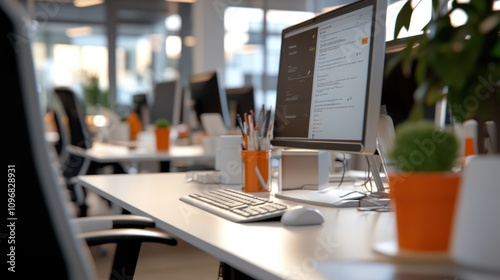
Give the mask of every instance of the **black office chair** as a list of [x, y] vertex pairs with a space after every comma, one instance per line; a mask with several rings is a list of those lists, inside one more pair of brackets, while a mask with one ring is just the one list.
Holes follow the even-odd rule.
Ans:
[[56, 132], [58, 133], [58, 137], [57, 141], [53, 144], [58, 156], [62, 156], [64, 149], [67, 144], [67, 140], [65, 135], [63, 134], [63, 130], [61, 122], [59, 115], [56, 110], [49, 109], [45, 115], [50, 114], [49, 119], [49, 121], [52, 121], [52, 125], [56, 128]]
[[[9, 107], [9, 121], [5, 122], [5, 129], [10, 132], [24, 128], [23, 132], [7, 138], [5, 144], [14, 155], [8, 157], [8, 193], [10, 194], [9, 209], [11, 215], [7, 222], [10, 233], [1, 235], [1, 242], [10, 245], [1, 247], [2, 255], [7, 257], [7, 268], [14, 278], [32, 278], [33, 273], [39, 278], [62, 279], [77, 279], [92, 280], [97, 279], [88, 246], [109, 243], [117, 243], [116, 255], [122, 259], [116, 259], [109, 279], [121, 277], [132, 280], [135, 270], [140, 244], [144, 242], [153, 242], [171, 245], [175, 245], [177, 241], [165, 233], [150, 229], [139, 229], [123, 228], [82, 232], [78, 225], [80, 220], [71, 215], [66, 198], [63, 194], [63, 187], [59, 183], [50, 155], [51, 148], [45, 139], [42, 112], [37, 91], [29, 36], [23, 38], [22, 42], [15, 39], [23, 35], [29, 25], [28, 17], [18, 1], [0, 1], [0, 28], [3, 34], [2, 43], [5, 57], [0, 67], [5, 75], [4, 85], [11, 90], [4, 97]], [[155, 226], [146, 217], [144, 221], [138, 221], [139, 227]]]
[[[52, 102], [59, 102], [59, 104], [52, 104], [53, 109], [56, 113], [56, 126], [59, 130], [60, 138], [64, 140], [64, 136], [68, 135], [69, 137], [66, 143], [84, 149], [90, 149], [92, 146], [92, 136], [85, 122], [83, 103], [76, 95], [74, 91], [66, 87], [56, 87], [54, 90], [54, 95], [57, 99]], [[63, 148], [61, 156], [62, 173], [66, 179], [68, 189], [70, 190], [72, 200], [77, 203], [80, 210], [79, 216], [86, 216], [88, 208], [86, 201], [86, 194], [84, 189], [77, 189], [73, 181], [75, 176], [80, 175], [84, 162], [84, 158], [78, 155], [69, 153]], [[118, 162], [108, 163], [100, 163], [91, 161], [86, 174], [98, 174], [104, 167], [111, 166], [113, 174], [125, 174], [126, 172], [122, 165]], [[61, 120], [63, 116], [67, 118], [67, 125], [65, 126]], [[63, 108], [63, 112], [57, 112], [59, 108]], [[66, 126], [69, 133], [64, 130]]]

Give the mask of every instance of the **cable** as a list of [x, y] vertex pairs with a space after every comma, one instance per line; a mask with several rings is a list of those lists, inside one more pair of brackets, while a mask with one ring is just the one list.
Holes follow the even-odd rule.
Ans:
[[340, 178], [340, 180], [337, 186], [338, 189], [342, 184], [344, 180], [346, 169], [347, 169], [345, 161], [346, 159], [345, 153], [342, 153], [343, 158], [341, 159], [343, 160], [336, 160], [334, 161], [338, 161], [342, 163], [342, 174]]

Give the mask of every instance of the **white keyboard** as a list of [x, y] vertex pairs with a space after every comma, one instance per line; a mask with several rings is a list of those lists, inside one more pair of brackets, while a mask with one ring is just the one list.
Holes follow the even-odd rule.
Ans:
[[231, 189], [219, 189], [205, 192], [195, 193], [181, 197], [180, 200], [189, 204], [218, 216], [234, 222], [241, 223], [254, 222], [280, 218], [287, 209], [286, 205], [272, 201], [267, 198], [259, 197], [259, 196]]

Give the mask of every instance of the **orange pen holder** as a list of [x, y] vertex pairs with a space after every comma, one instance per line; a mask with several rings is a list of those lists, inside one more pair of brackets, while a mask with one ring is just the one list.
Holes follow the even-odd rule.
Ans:
[[[269, 190], [262, 186], [262, 182], [269, 187], [269, 181], [270, 167], [269, 163], [270, 153], [268, 150], [241, 150], [242, 164], [242, 170], [243, 178], [242, 176], [243, 190], [245, 192], [268, 192]], [[262, 179], [259, 179], [259, 171]]]

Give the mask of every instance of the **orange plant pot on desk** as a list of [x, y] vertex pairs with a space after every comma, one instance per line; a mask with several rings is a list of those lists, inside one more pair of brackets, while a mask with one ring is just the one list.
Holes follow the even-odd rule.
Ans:
[[395, 209], [398, 241], [399, 250], [429, 252], [447, 252], [449, 248], [452, 225], [454, 217], [457, 198], [461, 180], [461, 174], [449, 172], [404, 172], [400, 173], [389, 174], [390, 194], [391, 200]]
[[396, 127], [393, 147], [390, 155], [394, 165], [394, 171], [388, 173], [391, 202], [395, 209], [398, 246], [401, 251], [436, 253], [448, 253], [452, 234], [452, 226], [455, 214], [455, 208], [462, 175], [452, 171], [456, 165], [458, 150], [458, 140], [451, 128], [441, 128], [428, 121], [407, 121]]
[[158, 151], [167, 151], [169, 150], [170, 142], [170, 123], [168, 120], [160, 118], [155, 121], [155, 129], [156, 143], [156, 147]]
[[157, 128], [155, 129], [156, 141], [156, 146], [158, 151], [167, 151], [169, 150], [170, 142], [170, 129], [168, 128]]

